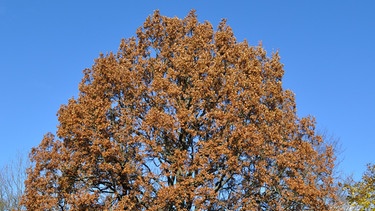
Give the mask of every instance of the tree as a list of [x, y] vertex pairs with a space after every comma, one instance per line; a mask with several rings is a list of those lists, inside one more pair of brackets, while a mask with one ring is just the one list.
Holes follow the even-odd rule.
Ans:
[[9, 211], [14, 210], [21, 210], [24, 208], [20, 202], [22, 196], [24, 192], [24, 182], [26, 179], [26, 168], [28, 167], [28, 163], [21, 154], [17, 154], [16, 160], [12, 161], [5, 165], [0, 169], [0, 210], [5, 210]]
[[347, 199], [352, 207], [354, 207], [358, 210], [374, 210], [375, 208], [375, 165], [371, 164], [369, 164], [368, 163], [366, 172], [363, 174], [362, 179], [361, 181], [355, 182], [352, 180], [346, 183], [345, 187], [348, 193]]
[[77, 99], [72, 99], [58, 111], [59, 124], [56, 136], [48, 133], [37, 148], [33, 148], [30, 155], [33, 165], [29, 170], [23, 202], [29, 210], [83, 210], [87, 209], [144, 210], [328, 210], [331, 201], [335, 200], [332, 172], [334, 165], [334, 154], [330, 146], [322, 148], [324, 144], [323, 138], [315, 133], [315, 121], [313, 117], [299, 118], [296, 114], [296, 107], [293, 93], [282, 88], [283, 65], [277, 52], [269, 58], [262, 46], [252, 47], [245, 41], [237, 42], [230, 27], [223, 20], [215, 31], [209, 22], [199, 23], [193, 10], [185, 19], [163, 17], [157, 11], [136, 31], [136, 37], [122, 40], [118, 52], [99, 56], [92, 68], [85, 70], [83, 79], [79, 86], [80, 93]]

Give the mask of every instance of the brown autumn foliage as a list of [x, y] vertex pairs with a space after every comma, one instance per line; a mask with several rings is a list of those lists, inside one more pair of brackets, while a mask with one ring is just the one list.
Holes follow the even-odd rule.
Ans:
[[335, 200], [332, 174], [334, 156], [331, 146], [321, 149], [325, 144], [321, 136], [315, 134], [315, 123], [313, 117], [299, 118], [296, 114], [296, 106], [293, 93], [282, 88], [283, 66], [277, 53], [268, 58], [262, 46], [252, 47], [246, 41], [237, 42], [230, 27], [223, 20], [215, 31], [209, 22], [199, 23], [193, 10], [185, 19], [163, 17], [157, 11], [136, 31], [136, 37], [122, 40], [118, 52], [100, 56], [91, 69], [85, 69], [83, 79], [79, 86], [80, 93], [77, 99], [72, 99], [58, 111], [59, 126], [56, 135], [47, 134], [38, 147], [33, 148], [30, 156], [34, 166], [29, 169], [23, 203], [30, 210], [328, 210], [331, 202]]

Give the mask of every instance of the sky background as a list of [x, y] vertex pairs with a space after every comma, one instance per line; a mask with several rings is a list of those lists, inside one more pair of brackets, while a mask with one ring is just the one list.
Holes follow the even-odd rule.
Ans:
[[209, 21], [216, 27], [222, 18], [226, 18], [238, 41], [246, 40], [252, 45], [257, 45], [261, 40], [269, 55], [278, 50], [285, 70], [283, 86], [296, 94], [297, 107], [299, 116], [312, 115], [316, 117], [318, 130], [323, 131], [338, 140], [341, 149], [339, 154], [340, 166], [343, 176], [352, 174], [358, 179], [365, 169], [367, 163], [375, 163], [375, 137], [373, 133], [375, 128], [375, 1], [371, 0], [352, 1], [346, 0], [327, 0], [262, 1], [258, 0], [228, 1], [212, 0], [194, 1], [150, 0], [133, 1], [115, 0], [111, 1], [83, 0], [78, 1], [68, 0], [61, 1], [41, 0], [0, 0], [0, 159], [0, 167], [15, 159], [17, 152], [26, 155], [31, 148], [37, 146], [46, 132], [56, 132], [57, 121], [56, 113], [60, 106], [78, 94], [78, 85], [83, 75], [81, 70], [91, 67], [95, 58], [101, 53], [116, 52], [121, 39], [134, 36], [136, 30], [154, 10], [159, 9], [162, 15], [184, 18], [191, 9], [196, 9], [199, 21]]

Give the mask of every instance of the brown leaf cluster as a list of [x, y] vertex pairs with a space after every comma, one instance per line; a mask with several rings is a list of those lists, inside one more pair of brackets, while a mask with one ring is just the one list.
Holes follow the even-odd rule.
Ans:
[[136, 37], [122, 40], [118, 52], [100, 56], [91, 69], [85, 70], [83, 79], [79, 87], [80, 93], [78, 99], [72, 99], [60, 108], [58, 115], [59, 124], [56, 137], [51, 134], [46, 135], [40, 145], [32, 150], [31, 159], [35, 164], [29, 169], [23, 203], [30, 210], [221, 210], [328, 210], [330, 201], [335, 199], [332, 177], [334, 156], [330, 146], [321, 152], [317, 150], [325, 143], [315, 132], [315, 123], [313, 117], [299, 118], [296, 114], [296, 107], [293, 93], [282, 88], [283, 67], [277, 52], [268, 58], [262, 46], [252, 47], [246, 41], [238, 42], [224, 19], [215, 31], [209, 22], [199, 23], [193, 10], [183, 19], [164, 17], [157, 11], [136, 31]]

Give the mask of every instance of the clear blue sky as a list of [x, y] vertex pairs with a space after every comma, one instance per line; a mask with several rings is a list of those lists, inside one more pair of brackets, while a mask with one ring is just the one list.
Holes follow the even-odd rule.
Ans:
[[196, 9], [200, 21], [208, 20], [216, 26], [222, 18], [227, 18], [238, 40], [247, 39], [251, 45], [257, 45], [260, 40], [269, 53], [278, 49], [285, 67], [284, 87], [293, 90], [296, 95], [299, 116], [311, 115], [316, 116], [319, 130], [326, 130], [340, 140], [343, 152], [338, 156], [342, 160], [341, 169], [345, 175], [353, 173], [358, 178], [365, 169], [366, 163], [375, 162], [375, 137], [373, 133], [375, 129], [375, 1], [322, 0], [266, 1], [255, 0], [231, 1], [206, 0], [202, 1], [174, 1], [170, 0], [128, 1], [119, 0], [111, 1], [83, 0], [77, 1], [69, 0], [61, 1], [39, 0], [0, 0], [0, 144], [0, 166], [14, 158], [17, 152], [27, 153], [32, 147], [38, 145], [45, 133], [56, 131], [57, 120], [56, 113], [60, 105], [65, 103], [73, 96], [77, 96], [79, 83], [84, 68], [90, 67], [101, 52], [106, 53], [117, 50], [121, 38], [133, 36], [136, 30], [154, 10], [159, 9], [162, 15], [184, 17], [192, 9]]

